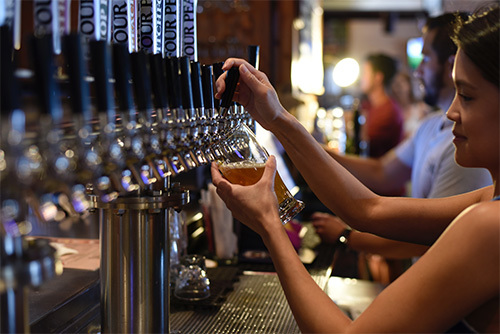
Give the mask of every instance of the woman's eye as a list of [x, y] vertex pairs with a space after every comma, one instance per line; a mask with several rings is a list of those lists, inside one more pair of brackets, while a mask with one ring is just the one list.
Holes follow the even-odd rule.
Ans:
[[472, 97], [459, 93], [458, 94], [463, 101], [468, 102], [472, 100]]

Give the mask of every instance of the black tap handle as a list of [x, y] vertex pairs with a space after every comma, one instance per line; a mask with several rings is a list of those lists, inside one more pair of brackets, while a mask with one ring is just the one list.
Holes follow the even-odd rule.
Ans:
[[259, 68], [260, 54], [259, 56], [260, 50], [260, 46], [256, 45], [251, 45], [249, 46], [248, 47], [248, 61], [254, 68], [258, 69]]
[[180, 73], [181, 79], [182, 106], [183, 104], [184, 109], [191, 109], [194, 107], [193, 98], [193, 94], [191, 77], [191, 73], [190, 60], [188, 56], [183, 56], [179, 58]]
[[115, 121], [115, 108], [113, 86], [111, 80], [113, 74], [110, 45], [105, 41], [94, 41], [89, 42], [91, 64], [93, 69], [94, 84], [97, 110], [100, 113], [109, 113], [108, 117], [109, 121]]
[[222, 69], [222, 67], [224, 63], [223, 62], [213, 63], [213, 70], [214, 80], [216, 80], [220, 77], [219, 76], [223, 74], [225, 72]]
[[191, 62], [191, 77], [193, 93], [193, 97], [194, 107], [197, 108], [204, 108], [204, 99], [202, 87], [201, 66], [199, 62]]
[[[215, 63], [211, 66], [213, 66], [213, 73], [214, 81], [216, 81], [219, 77], [221, 75], [225, 72], [222, 70], [223, 62], [217, 62], [219, 63]], [[220, 100], [216, 98], [215, 102], [215, 106], [218, 110], [220, 104]]]
[[20, 105], [19, 93], [17, 80], [14, 75], [15, 65], [13, 59], [13, 50], [12, 31], [6, 24], [0, 28], [0, 84], [1, 90], [0, 102], [1, 116], [9, 115], [11, 111], [19, 109]]
[[153, 101], [155, 108], [159, 108], [162, 109], [167, 107], [168, 105], [166, 86], [166, 76], [164, 63], [161, 54], [150, 54], [149, 56], [151, 85], [153, 93]]
[[139, 111], [151, 111], [152, 107], [151, 94], [151, 90], [149, 72], [147, 61], [147, 55], [143, 52], [135, 52], [130, 55], [133, 83], [137, 107]]
[[89, 85], [85, 78], [87, 72], [83, 55], [82, 46], [82, 40], [80, 34], [75, 33], [73, 34], [65, 35], [63, 38], [63, 50], [68, 67], [69, 80], [72, 111], [76, 114], [80, 114], [84, 116], [84, 119], [89, 120], [91, 119], [90, 101], [90, 94]]
[[167, 57], [166, 60], [167, 85], [168, 100], [170, 109], [182, 108], [182, 105], [180, 89], [181, 83], [180, 84], [179, 65], [178, 58], [174, 57]]
[[202, 68], [202, 85], [204, 101], [204, 104], [206, 108], [215, 108], [214, 101], [213, 78], [213, 69], [212, 65], [203, 65]]
[[134, 109], [132, 90], [130, 82], [131, 80], [131, 73], [130, 56], [126, 44], [117, 43], [112, 45], [115, 82], [115, 85], [118, 102], [118, 107], [123, 111], [130, 111]]
[[54, 77], [55, 73], [55, 68], [52, 50], [53, 50], [52, 37], [49, 33], [39, 37], [33, 36], [31, 40], [32, 52], [32, 61], [35, 74], [35, 82], [39, 103], [41, 113], [46, 115], [50, 114], [54, 123], [59, 123], [62, 119], [62, 110], [60, 102], [60, 97], [59, 88]]
[[234, 67], [227, 71], [227, 76], [225, 80], [226, 86], [225, 91], [223, 92], [220, 104], [221, 107], [228, 108], [231, 106], [233, 97], [239, 78], [239, 69], [238, 67]]

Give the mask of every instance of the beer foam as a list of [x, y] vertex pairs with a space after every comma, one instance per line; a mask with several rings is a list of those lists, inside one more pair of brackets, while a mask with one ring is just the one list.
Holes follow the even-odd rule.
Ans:
[[219, 163], [220, 168], [225, 169], [234, 169], [239, 168], [237, 169], [248, 168], [261, 168], [265, 167], [265, 163], [258, 163], [250, 161], [241, 161], [239, 162], [232, 162], [228, 163], [224, 162], [225, 163]]

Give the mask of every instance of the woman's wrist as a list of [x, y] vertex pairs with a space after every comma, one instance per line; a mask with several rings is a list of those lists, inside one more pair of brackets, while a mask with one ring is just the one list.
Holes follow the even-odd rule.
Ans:
[[290, 113], [285, 109], [281, 106], [282, 110], [269, 124], [269, 129], [280, 141], [288, 141], [293, 142], [289, 135], [293, 134], [297, 134], [291, 137], [294, 138], [299, 134], [302, 134], [302, 131], [306, 131], [302, 124], [297, 120], [295, 116]]
[[279, 240], [285, 235], [288, 240], [288, 235], [284, 227], [279, 218], [277, 220], [273, 219], [273, 221], [269, 221], [263, 225], [263, 231], [259, 233], [266, 247], [271, 245]]

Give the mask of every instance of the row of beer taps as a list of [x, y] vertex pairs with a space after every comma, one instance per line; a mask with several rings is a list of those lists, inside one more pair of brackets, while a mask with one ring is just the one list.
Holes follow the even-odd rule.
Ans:
[[[61, 56], [54, 55], [50, 35], [30, 38], [31, 74], [21, 76], [15, 65], [8, 27], [2, 27], [1, 45], [1, 140], [0, 145], [1, 221], [22, 224], [29, 215], [43, 222], [78, 216], [89, 208], [89, 195], [96, 195], [101, 202], [110, 202], [121, 196], [146, 196], [160, 194], [167, 190], [166, 181], [172, 177], [216, 160], [220, 153], [217, 145], [229, 130], [241, 123], [253, 126], [254, 122], [244, 108], [231, 101], [236, 86], [238, 70], [230, 70], [228, 77], [232, 83], [220, 101], [214, 98], [214, 80], [222, 74], [221, 63], [206, 65], [191, 61], [188, 57], [169, 57], [141, 52], [129, 53], [126, 45], [95, 41], [84, 43], [78, 33], [64, 36]], [[258, 58], [258, 47], [248, 47], [253, 60]]]

